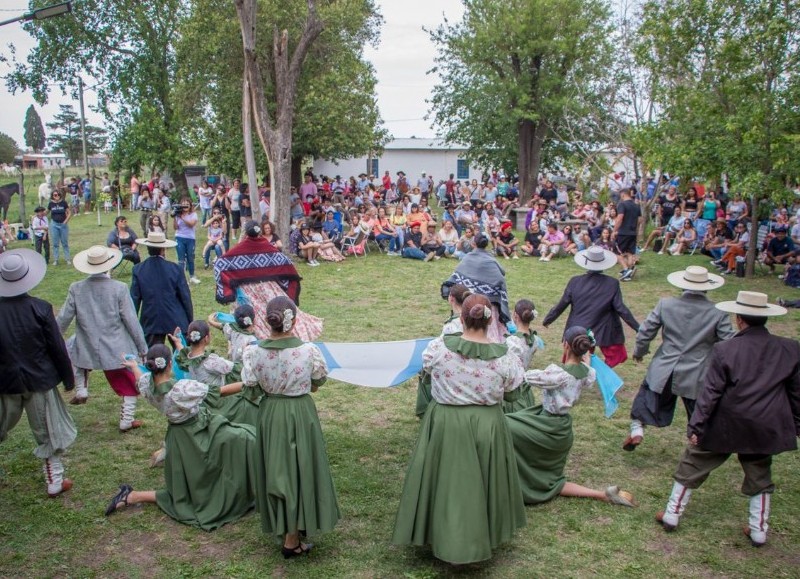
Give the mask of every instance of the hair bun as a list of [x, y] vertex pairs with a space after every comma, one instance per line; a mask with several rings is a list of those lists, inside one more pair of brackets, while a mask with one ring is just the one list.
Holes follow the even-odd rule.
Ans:
[[482, 319], [484, 316], [484, 307], [486, 306], [480, 305], [475, 305], [470, 308], [468, 313], [470, 318], [477, 319]]

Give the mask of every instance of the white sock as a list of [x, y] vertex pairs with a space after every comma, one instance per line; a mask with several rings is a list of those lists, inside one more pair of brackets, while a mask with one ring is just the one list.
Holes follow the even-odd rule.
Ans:
[[58, 494], [62, 489], [64, 469], [62, 461], [59, 457], [54, 456], [44, 460], [43, 469], [47, 485], [47, 493], [53, 495]]
[[119, 427], [120, 430], [129, 430], [132, 426], [134, 418], [137, 400], [137, 397], [133, 396], [123, 396], [120, 416]]
[[639, 436], [644, 437], [644, 427], [643, 423], [639, 420], [633, 419], [630, 426], [630, 433], [631, 437]]
[[771, 508], [771, 494], [767, 493], [763, 493], [749, 497], [749, 519], [748, 524], [750, 531], [750, 537], [753, 542], [761, 544], [765, 543], [767, 538], [768, 524]]

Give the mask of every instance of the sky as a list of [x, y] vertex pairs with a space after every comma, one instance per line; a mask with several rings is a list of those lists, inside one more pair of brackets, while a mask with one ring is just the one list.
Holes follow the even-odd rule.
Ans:
[[[426, 102], [437, 79], [425, 73], [433, 66], [435, 49], [423, 27], [434, 27], [441, 23], [445, 15], [452, 21], [459, 20], [464, 11], [460, 0], [375, 0], [385, 21], [380, 32], [381, 41], [377, 49], [366, 47], [365, 58], [374, 64], [378, 81], [377, 90], [379, 108], [387, 130], [395, 137], [435, 137], [429, 121], [423, 120], [429, 108]], [[0, 80], [0, 131], [11, 136], [24, 149], [23, 124], [27, 108], [33, 103], [44, 123], [50, 122], [59, 109], [58, 104], [72, 104], [76, 111], [80, 108], [77, 99], [62, 95], [57, 87], [52, 87], [48, 104], [42, 107], [35, 103], [30, 93], [11, 94], [7, 89], [4, 81]], [[8, 44], [14, 44], [18, 58], [23, 59], [34, 44], [18, 22], [0, 28], [0, 55], [9, 56]], [[26, 0], [1, 0], [0, 5], [0, 21], [25, 13], [28, 4]], [[91, 111], [91, 106], [97, 102], [93, 92], [86, 92], [87, 122], [100, 126], [104, 125], [103, 117]], [[4, 77], [10, 70], [8, 65], [0, 64], [0, 77]], [[84, 77], [84, 83], [88, 86], [95, 84], [92, 78]]]

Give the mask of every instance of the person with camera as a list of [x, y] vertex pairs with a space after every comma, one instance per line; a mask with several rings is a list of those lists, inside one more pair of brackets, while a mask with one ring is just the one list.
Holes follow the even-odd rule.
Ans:
[[190, 282], [194, 284], [199, 284], [200, 280], [195, 276], [195, 246], [196, 242], [195, 231], [198, 219], [190, 198], [183, 196], [178, 204], [172, 207], [173, 224], [175, 231], [175, 240], [177, 244], [177, 249], [178, 260], [183, 271], [184, 267], [188, 271], [190, 278]]

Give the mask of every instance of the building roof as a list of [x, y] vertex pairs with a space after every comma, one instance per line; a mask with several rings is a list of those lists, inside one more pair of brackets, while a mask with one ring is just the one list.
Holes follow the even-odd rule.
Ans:
[[66, 159], [65, 155], [62, 153], [24, 153], [20, 158], [27, 159]]
[[440, 139], [422, 138], [395, 138], [387, 143], [384, 147], [385, 150], [466, 150], [465, 146], [457, 144], [449, 144]]

